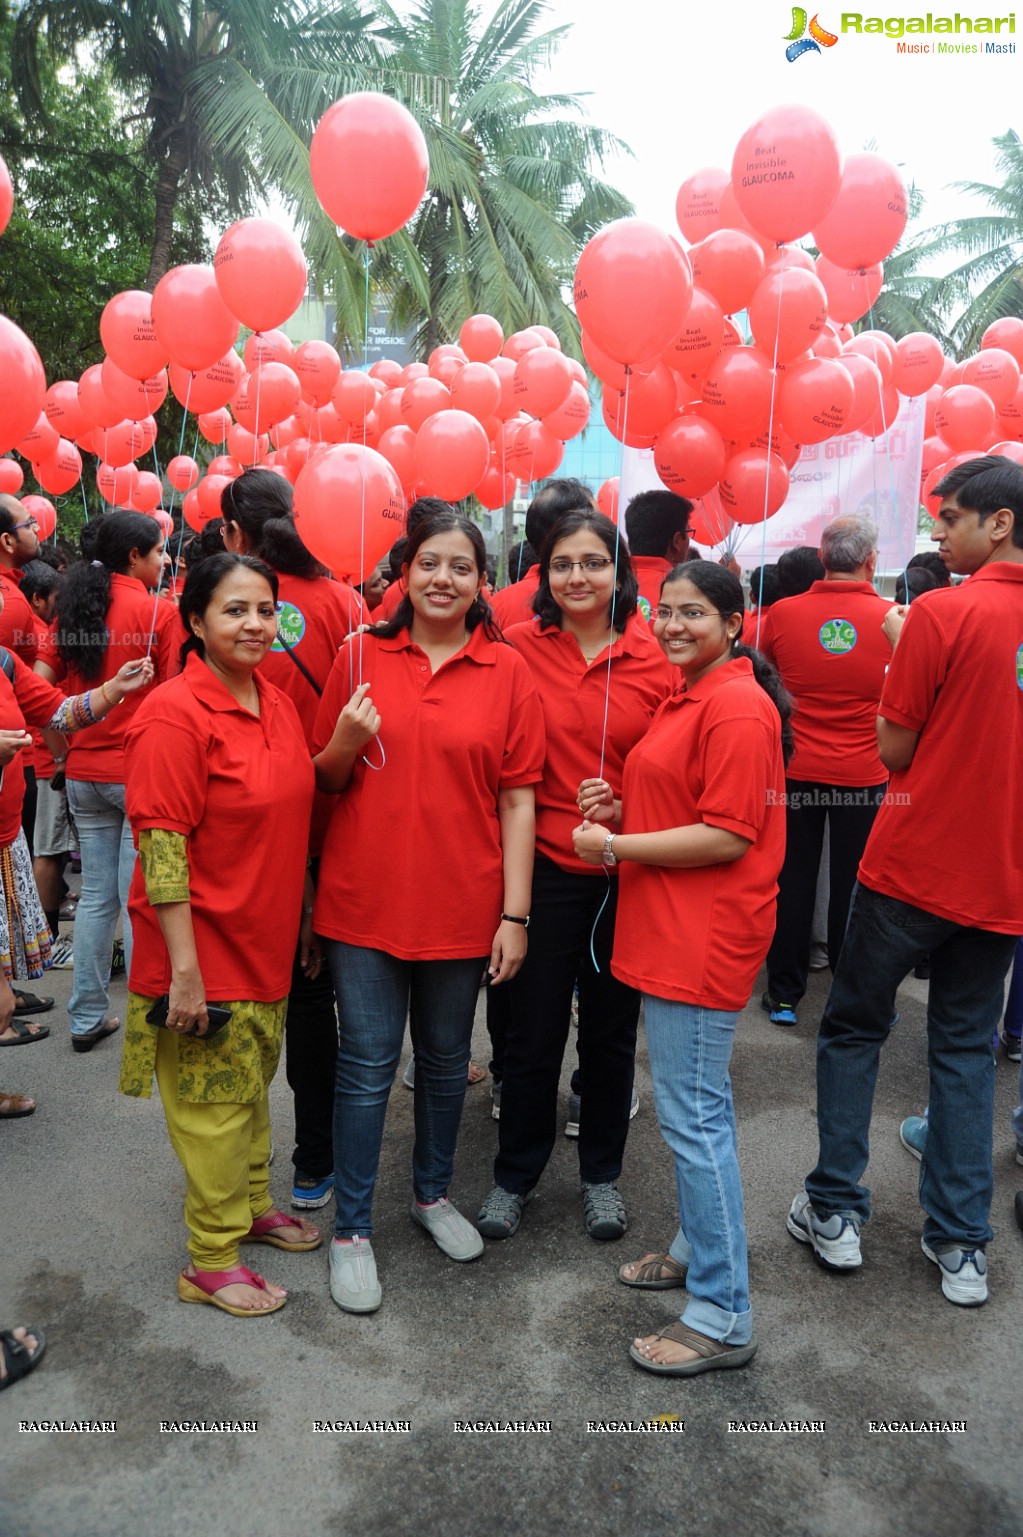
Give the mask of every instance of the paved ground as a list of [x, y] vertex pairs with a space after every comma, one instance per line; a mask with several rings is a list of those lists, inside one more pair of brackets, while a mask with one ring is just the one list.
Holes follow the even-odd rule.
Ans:
[[[907, 982], [879, 1086], [871, 1173], [878, 1212], [864, 1239], [865, 1266], [851, 1277], [826, 1276], [784, 1231], [784, 1214], [813, 1150], [813, 1025], [825, 988], [818, 976], [796, 1031], [777, 1030], [755, 1009], [742, 1019], [734, 1067], [760, 1353], [750, 1369], [679, 1382], [655, 1380], [629, 1363], [629, 1339], [671, 1316], [679, 1293], [639, 1294], [616, 1283], [617, 1265], [671, 1238], [673, 1172], [654, 1123], [644, 1048], [638, 1074], [644, 1105], [632, 1128], [622, 1184], [632, 1223], [623, 1243], [596, 1245], [582, 1232], [574, 1144], [563, 1139], [518, 1235], [467, 1267], [449, 1263], [408, 1218], [411, 1094], [395, 1087], [378, 1190], [376, 1246], [386, 1298], [381, 1312], [364, 1320], [340, 1313], [328, 1297], [325, 1254], [259, 1253], [263, 1270], [292, 1289], [288, 1306], [271, 1320], [245, 1321], [176, 1302], [174, 1276], [185, 1259], [181, 1175], [167, 1142], [159, 1103], [126, 1101], [116, 1094], [117, 1042], [75, 1056], [65, 1033], [68, 972], [46, 979], [59, 1001], [49, 1042], [0, 1057], [0, 1083], [39, 1098], [34, 1117], [0, 1125], [3, 1154], [0, 1307], [3, 1322], [38, 1321], [49, 1331], [49, 1355], [37, 1373], [0, 1397], [0, 1534], [4, 1537], [162, 1537], [214, 1531], [228, 1537], [320, 1537], [347, 1530], [401, 1534], [687, 1533], [836, 1537], [1023, 1533], [1017, 1410], [1023, 1359], [1019, 1313], [1023, 1242], [1012, 1221], [1012, 1195], [1022, 1181], [1007, 1126], [1017, 1081], [1004, 1062], [999, 1065], [992, 1301], [976, 1312], [949, 1306], [919, 1249], [918, 1166], [898, 1144], [898, 1121], [925, 1099], [921, 982]], [[485, 1085], [469, 1091], [453, 1196], [469, 1214], [489, 1187], [495, 1134]], [[283, 1204], [289, 1186], [289, 1096], [282, 1072], [274, 1088], [275, 1190]], [[588, 1434], [586, 1422], [654, 1417], [681, 1418], [685, 1432]], [[160, 1420], [258, 1420], [256, 1434], [161, 1434]], [[21, 1434], [20, 1420], [117, 1420], [116, 1434]], [[454, 1420], [550, 1420], [550, 1434], [456, 1434]], [[871, 1434], [870, 1420], [965, 1420], [965, 1434]], [[729, 1420], [825, 1420], [824, 1434], [730, 1433]], [[316, 1434], [313, 1421], [410, 1420], [411, 1433]]]

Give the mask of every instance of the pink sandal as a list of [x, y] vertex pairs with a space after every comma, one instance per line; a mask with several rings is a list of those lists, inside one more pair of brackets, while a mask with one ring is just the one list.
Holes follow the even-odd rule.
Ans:
[[292, 1219], [278, 1209], [273, 1208], [253, 1221], [250, 1231], [242, 1241], [265, 1243], [290, 1252], [302, 1252], [314, 1249], [320, 1246], [322, 1240], [319, 1230], [315, 1228], [307, 1229], [312, 1236], [297, 1242], [273, 1236], [275, 1230], [283, 1227], [303, 1229], [302, 1222]]
[[269, 1290], [264, 1278], [245, 1267], [239, 1266], [229, 1270], [219, 1271], [197, 1271], [191, 1276], [182, 1271], [178, 1278], [178, 1296], [181, 1301], [191, 1303], [209, 1303], [235, 1317], [265, 1316], [277, 1311], [285, 1305], [286, 1297], [276, 1299], [271, 1307], [260, 1309], [244, 1308], [229, 1304], [215, 1296], [216, 1292], [230, 1285], [246, 1284], [263, 1291]]

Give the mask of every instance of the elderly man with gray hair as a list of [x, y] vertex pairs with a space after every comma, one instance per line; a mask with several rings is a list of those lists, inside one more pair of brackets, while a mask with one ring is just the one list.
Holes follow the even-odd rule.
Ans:
[[806, 989], [815, 893], [825, 829], [830, 833], [829, 963], [833, 971], [841, 948], [857, 867], [886, 786], [887, 774], [878, 753], [875, 721], [891, 647], [881, 627], [890, 606], [872, 587], [877, 557], [877, 528], [867, 517], [851, 515], [835, 518], [822, 532], [820, 550], [825, 575], [804, 593], [777, 601], [766, 614], [759, 649], [775, 664], [796, 705], [792, 721], [796, 746], [786, 774], [786, 855], [779, 881], [776, 934], [767, 958], [767, 989], [761, 1002], [776, 1025], [796, 1025], [798, 1005]]

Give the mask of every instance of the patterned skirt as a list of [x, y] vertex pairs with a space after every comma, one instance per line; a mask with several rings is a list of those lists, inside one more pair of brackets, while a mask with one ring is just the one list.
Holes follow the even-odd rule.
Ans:
[[13, 843], [0, 849], [0, 962], [8, 981], [40, 978], [50, 965], [51, 940], [49, 926], [42, 908], [33, 874], [32, 863], [23, 831], [19, 832]]

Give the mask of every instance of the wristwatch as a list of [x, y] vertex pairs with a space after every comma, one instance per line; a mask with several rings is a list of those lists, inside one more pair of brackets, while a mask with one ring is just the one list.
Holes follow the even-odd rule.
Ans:
[[613, 851], [613, 844], [616, 834], [610, 832], [605, 839], [602, 858], [602, 863], [608, 867], [612, 867], [616, 865], [618, 861]]
[[527, 929], [531, 920], [528, 915], [524, 917], [511, 915], [502, 912], [501, 917], [502, 921], [508, 921], [522, 926]]

